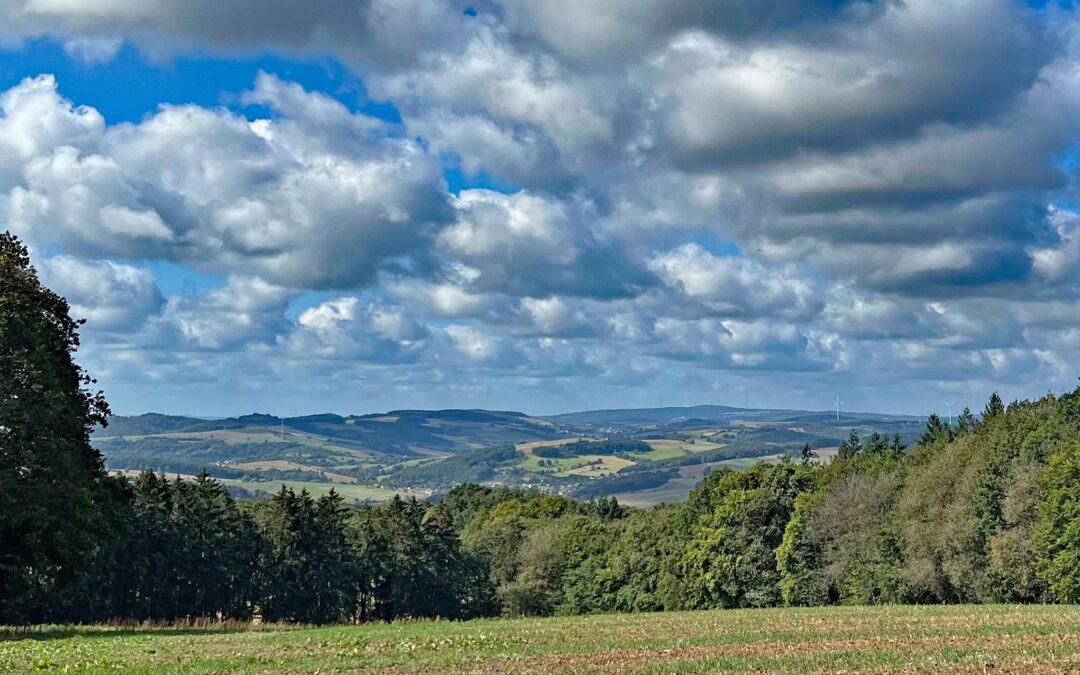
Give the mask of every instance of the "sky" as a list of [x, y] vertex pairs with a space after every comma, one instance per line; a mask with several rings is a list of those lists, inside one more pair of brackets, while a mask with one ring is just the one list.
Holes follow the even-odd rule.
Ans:
[[945, 401], [978, 409], [993, 390], [1010, 400], [1075, 388], [1080, 371], [1080, 286], [1080, 17], [1072, 3], [996, 0], [482, 0], [0, 0], [0, 226], [23, 239], [44, 282], [70, 300], [73, 316], [87, 319], [78, 356], [119, 414], [365, 413], [400, 408], [490, 408], [545, 414], [595, 408], [704, 404], [827, 410], [838, 395], [847, 409], [918, 414], [946, 411]]

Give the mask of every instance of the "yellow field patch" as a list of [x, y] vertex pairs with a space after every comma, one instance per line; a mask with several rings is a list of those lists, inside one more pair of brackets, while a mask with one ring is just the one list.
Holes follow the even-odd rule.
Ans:
[[353, 477], [328, 471], [322, 471], [323, 475], [329, 480], [335, 483], [344, 484], [356, 484], [357, 480]]
[[557, 447], [581, 441], [590, 442], [598, 440], [590, 437], [573, 437], [564, 439], [546, 440], [520, 443], [516, 445], [516, 449], [524, 453], [530, 453], [537, 448], [542, 447]]
[[575, 468], [566, 469], [562, 473], [579, 476], [592, 477], [607, 475], [618, 472], [622, 469], [635, 464], [633, 461], [611, 455], [584, 455], [570, 460], [561, 460], [565, 462], [572, 462], [576, 465], [582, 465]]
[[717, 449], [724, 445], [708, 441], [696, 439], [692, 441], [688, 440], [674, 439], [651, 439], [645, 441], [648, 445], [657, 450], [680, 450], [684, 453], [688, 454], [699, 453]]

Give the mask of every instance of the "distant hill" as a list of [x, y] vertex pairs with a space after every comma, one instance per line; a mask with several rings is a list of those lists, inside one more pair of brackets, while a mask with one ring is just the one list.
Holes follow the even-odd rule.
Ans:
[[545, 417], [550, 421], [563, 426], [588, 427], [644, 427], [654, 425], [688, 428], [739, 422], [760, 422], [822, 425], [847, 427], [878, 422], [892, 422], [915, 421], [915, 417], [874, 413], [851, 413], [842, 411], [838, 422], [833, 411], [810, 411], [775, 409], [753, 409], [714, 405], [697, 405], [699, 406], [626, 409], [604, 409], [576, 412]]
[[108, 428], [96, 430], [93, 440], [111, 470], [150, 470], [189, 475], [205, 469], [234, 487], [258, 494], [272, 493], [283, 480], [298, 488], [349, 490], [370, 495], [389, 494], [387, 489], [446, 490], [463, 481], [515, 485], [589, 496], [614, 494], [631, 504], [681, 500], [706, 472], [726, 468], [744, 468], [758, 461], [774, 461], [784, 454], [797, 454], [805, 444], [827, 457], [854, 428], [864, 438], [873, 433], [899, 436], [909, 447], [923, 430], [917, 418], [869, 413], [843, 413], [837, 421], [835, 412], [755, 409], [704, 405], [700, 406], [585, 411], [543, 418], [512, 411], [468, 410], [394, 410], [384, 413], [345, 416], [329, 413], [283, 418], [262, 412], [217, 420], [156, 414], [112, 418]]
[[110, 418], [108, 426], [106, 430], [98, 429], [94, 434], [98, 436], [137, 436], [181, 432], [206, 423], [205, 420], [187, 417], [148, 413], [143, 415], [133, 416], [114, 416]]
[[476, 448], [559, 438], [558, 427], [550, 421], [516, 412], [476, 410], [397, 410], [386, 413], [357, 416], [322, 414], [285, 418], [258, 413], [238, 417], [211, 420], [151, 413], [137, 416], [113, 416], [106, 429], [98, 429], [94, 435], [97, 440], [152, 436], [189, 436], [204, 435], [211, 439], [215, 433], [233, 432], [228, 438], [235, 441], [242, 432], [248, 442], [252, 435], [263, 434], [270, 440], [283, 433], [286, 439], [301, 435], [324, 442], [335, 442], [377, 454], [418, 457], [450, 454]]

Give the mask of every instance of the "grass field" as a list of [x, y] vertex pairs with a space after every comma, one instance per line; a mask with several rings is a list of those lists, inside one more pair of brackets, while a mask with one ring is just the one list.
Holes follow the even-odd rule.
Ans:
[[50, 670], [84, 672], [126, 671], [148, 673], [379, 672], [476, 673], [587, 672], [681, 673], [714, 672], [817, 672], [831, 670], [866, 672], [1058, 672], [1080, 668], [1080, 608], [1064, 606], [924, 606], [918, 607], [777, 609], [512, 620], [488, 620], [459, 623], [416, 623], [311, 629], [265, 627], [251, 630], [180, 629], [40, 628], [21, 638], [0, 640], [0, 671]]

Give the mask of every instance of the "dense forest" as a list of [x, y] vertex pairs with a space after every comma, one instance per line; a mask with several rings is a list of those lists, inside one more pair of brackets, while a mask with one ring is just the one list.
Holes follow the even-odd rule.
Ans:
[[918, 444], [907, 449], [896, 439], [852, 433], [831, 461], [818, 460], [809, 446], [798, 456], [740, 471], [709, 473], [685, 503], [642, 510], [622, 508], [614, 499], [581, 500], [529, 491], [465, 483], [433, 502], [394, 500], [385, 505], [353, 509], [334, 493], [317, 499], [284, 487], [268, 500], [239, 502], [206, 473], [188, 482], [146, 472], [132, 479], [109, 475], [89, 441], [90, 430], [108, 419], [108, 406], [72, 359], [79, 337], [65, 301], [40, 285], [22, 246], [10, 235], [0, 235], [0, 466], [0, 624], [209, 617], [327, 623], [422, 617], [456, 618], [789, 605], [992, 602], [1076, 602], [1080, 593], [1080, 391], [1005, 405], [995, 393], [979, 416], [966, 411], [954, 426], [932, 415]]

